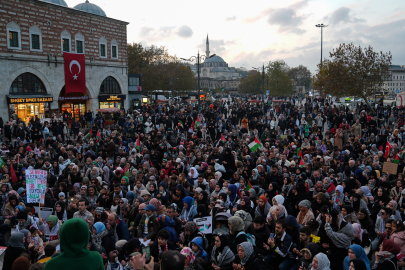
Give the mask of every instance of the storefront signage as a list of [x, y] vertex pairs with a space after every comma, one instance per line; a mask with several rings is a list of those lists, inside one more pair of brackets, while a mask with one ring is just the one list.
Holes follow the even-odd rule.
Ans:
[[8, 102], [9, 104], [26, 103], [38, 103], [51, 102], [53, 101], [53, 97], [38, 97], [20, 98], [14, 98], [6, 97], [8, 98]]
[[78, 97], [60, 97], [59, 96], [58, 101], [62, 101], [77, 100], [87, 100], [90, 98], [87, 96], [80, 96]]
[[109, 102], [122, 101], [126, 99], [126, 96], [124, 95], [100, 95], [99, 97], [99, 101], [102, 102]]

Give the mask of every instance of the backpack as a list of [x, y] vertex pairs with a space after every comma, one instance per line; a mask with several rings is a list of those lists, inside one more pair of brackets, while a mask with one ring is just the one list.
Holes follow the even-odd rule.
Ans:
[[254, 247], [256, 245], [255, 242], [255, 236], [249, 233], [247, 233], [247, 235], [246, 233], [242, 231], [243, 232], [239, 232], [236, 237], [240, 236], [239, 235], [246, 234], [246, 238], [247, 236], [247, 242], [251, 243]]

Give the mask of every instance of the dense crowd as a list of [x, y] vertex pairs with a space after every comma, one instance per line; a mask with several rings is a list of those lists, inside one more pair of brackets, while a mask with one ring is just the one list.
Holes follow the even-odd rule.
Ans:
[[[381, 104], [355, 103], [348, 107], [336, 103], [330, 98], [287, 98], [281, 103], [274, 104], [271, 99], [252, 102], [252, 96], [230, 96], [212, 101], [204, 101], [200, 112], [192, 105], [183, 103], [147, 105], [138, 110], [123, 110], [112, 115], [112, 122], [108, 122], [103, 115], [89, 111], [77, 121], [65, 111], [45, 122], [32, 118], [27, 124], [14, 114], [6, 123], [0, 122], [3, 138], [1, 148], [4, 165], [1, 169], [1, 205], [0, 246], [7, 247], [3, 255], [3, 269], [97, 269], [150, 270], [154, 269], [221, 270], [293, 269], [306, 270], [345, 270], [398, 269], [404, 266], [405, 244], [405, 186], [403, 158], [404, 109]], [[26, 171], [31, 169], [47, 171], [47, 187], [43, 207], [52, 209], [52, 215], [43, 219], [37, 205], [27, 203]], [[201, 233], [206, 230], [197, 223], [205, 217], [212, 217], [211, 233]]]

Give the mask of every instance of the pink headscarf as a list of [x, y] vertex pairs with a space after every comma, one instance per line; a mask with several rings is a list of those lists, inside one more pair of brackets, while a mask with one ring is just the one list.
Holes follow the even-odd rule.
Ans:
[[196, 258], [193, 252], [190, 247], [184, 247], [181, 251], [180, 253], [185, 256], [188, 260], [189, 261], [189, 265], [188, 266], [194, 263], [196, 259]]
[[364, 231], [361, 227], [362, 226], [358, 223], [353, 223], [352, 226], [354, 230], [354, 235], [355, 233], [358, 237], [361, 242], [362, 240], [362, 235]]
[[154, 198], [150, 200], [149, 204], [153, 205], [154, 206], [155, 206], [156, 211], [158, 211], [162, 208], [162, 204], [161, 203], [157, 198]]

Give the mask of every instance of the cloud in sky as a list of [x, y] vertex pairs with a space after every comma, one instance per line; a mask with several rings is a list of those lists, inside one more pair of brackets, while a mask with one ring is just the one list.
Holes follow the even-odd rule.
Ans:
[[[108, 17], [129, 22], [127, 29], [127, 43], [139, 42], [149, 45], [166, 46], [170, 54], [184, 57], [197, 54], [197, 50], [204, 54], [207, 32], [210, 38], [210, 51], [219, 55], [231, 66], [257, 67], [269, 61], [284, 59], [288, 65], [293, 67], [301, 64], [308, 67], [311, 71], [315, 71], [320, 60], [321, 39], [320, 30], [314, 26], [319, 23], [329, 24], [323, 31], [323, 57], [328, 58], [331, 51], [342, 43], [351, 43], [364, 47], [371, 45], [375, 51], [392, 52], [394, 64], [405, 64], [405, 56], [400, 45], [405, 43], [405, 5], [403, 0], [391, 0], [389, 5], [381, 1], [358, 0], [320, 1], [309, 0], [257, 1], [243, 5], [230, 5], [229, 1], [207, 0], [199, 10], [194, 2], [182, 0], [161, 0], [137, 2], [129, 0], [97, 0], [97, 5], [107, 13]], [[71, 8], [85, 0], [65, 0]]]
[[179, 37], [188, 38], [192, 37], [193, 33], [193, 31], [190, 27], [186, 25], [183, 25], [178, 28], [177, 32], [176, 32]]

